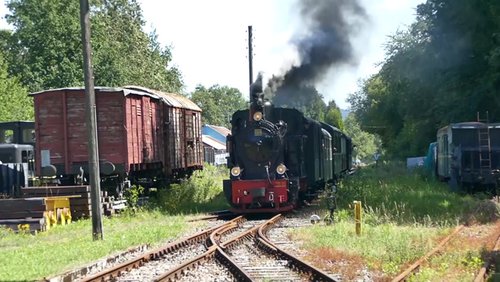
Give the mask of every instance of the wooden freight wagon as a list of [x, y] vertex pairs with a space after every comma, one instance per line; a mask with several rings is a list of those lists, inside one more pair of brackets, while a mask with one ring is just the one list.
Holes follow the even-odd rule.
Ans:
[[[179, 175], [188, 173], [193, 170], [202, 168], [201, 109], [191, 101], [178, 95], [155, 91], [145, 88], [131, 86], [121, 88], [95, 87], [98, 137], [98, 148], [101, 173], [106, 185], [115, 187], [119, 192], [128, 178], [134, 183], [144, 182], [151, 183], [153, 179], [171, 179]], [[87, 131], [85, 113], [85, 91], [82, 87], [47, 90], [30, 94], [34, 97], [35, 115], [37, 174], [41, 175], [54, 170], [63, 185], [73, 185], [81, 182], [82, 174], [84, 182], [88, 171]]]

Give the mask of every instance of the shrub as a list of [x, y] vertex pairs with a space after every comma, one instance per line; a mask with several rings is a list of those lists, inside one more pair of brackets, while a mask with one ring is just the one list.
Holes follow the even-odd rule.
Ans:
[[194, 172], [190, 178], [182, 181], [178, 184], [171, 184], [169, 189], [159, 190], [157, 194], [155, 203], [158, 208], [163, 211], [170, 214], [174, 214], [194, 212], [212, 211], [218, 209], [226, 209], [228, 206], [223, 195], [222, 180], [227, 177], [228, 171], [226, 167], [218, 167], [207, 164], [206, 163], [203, 170]]

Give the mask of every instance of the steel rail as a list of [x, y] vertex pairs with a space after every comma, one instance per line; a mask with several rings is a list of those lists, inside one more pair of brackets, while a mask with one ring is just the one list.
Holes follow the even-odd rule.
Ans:
[[423, 262], [427, 260], [429, 257], [433, 255], [444, 247], [446, 243], [452, 239], [456, 234], [464, 228], [464, 225], [459, 225], [461, 226], [456, 227], [454, 231], [444, 239], [434, 248], [429, 252], [414, 263], [404, 271], [394, 278], [393, 278], [392, 282], [397, 282], [406, 280], [410, 275], [418, 270]]
[[234, 224], [234, 222], [238, 222], [243, 220], [242, 215], [221, 225], [199, 232], [184, 239], [181, 239], [167, 245], [148, 252], [142, 255], [110, 268], [104, 270], [96, 274], [82, 278], [80, 281], [84, 282], [105, 281], [111, 280], [121, 275], [122, 273], [130, 271], [131, 269], [139, 267], [151, 260], [157, 259], [166, 254], [170, 253], [183, 247], [199, 243], [208, 238], [215, 231], [229, 224]]
[[[185, 262], [182, 264], [155, 278], [154, 281], [176, 281], [187, 271], [214, 257], [229, 269], [229, 270], [238, 281], [251, 281], [247, 273], [237, 267], [233, 260], [221, 249], [219, 245], [221, 236], [225, 233], [231, 232], [238, 227], [240, 223], [245, 219], [241, 216], [234, 220], [230, 221], [214, 230], [210, 235], [207, 244], [211, 246], [205, 253]], [[237, 240], [238, 237], [230, 240]]]
[[482, 282], [486, 280], [488, 274], [488, 270], [493, 263], [494, 263], [495, 257], [497, 255], [500, 248], [500, 232], [497, 236], [496, 242], [492, 250], [493, 253], [490, 259], [485, 262], [480, 270], [474, 280], [474, 282]]
[[271, 254], [276, 257], [289, 261], [291, 263], [292, 267], [308, 275], [312, 281], [338, 281], [319, 269], [315, 267], [285, 251], [279, 248], [267, 238], [267, 233], [272, 226], [283, 219], [281, 215], [277, 215], [262, 225], [258, 230], [258, 236], [256, 241], [258, 246], [263, 250]]

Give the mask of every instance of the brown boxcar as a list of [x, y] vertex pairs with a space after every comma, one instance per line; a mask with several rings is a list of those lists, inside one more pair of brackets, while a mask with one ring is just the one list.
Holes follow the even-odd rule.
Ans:
[[[98, 136], [98, 146], [101, 175], [113, 179], [113, 183], [121, 183], [128, 178], [134, 183], [145, 181], [149, 183], [154, 179], [171, 179], [186, 175], [194, 170], [203, 168], [203, 157], [201, 135], [201, 109], [190, 100], [179, 95], [161, 92], [135, 86], [118, 88], [104, 87], [95, 87]], [[76, 182], [76, 176], [83, 170], [85, 175], [88, 170], [88, 158], [85, 97], [84, 88], [71, 88], [53, 89], [30, 94], [34, 97], [35, 115], [37, 174], [41, 175], [49, 167], [55, 167], [63, 184], [72, 184]]]

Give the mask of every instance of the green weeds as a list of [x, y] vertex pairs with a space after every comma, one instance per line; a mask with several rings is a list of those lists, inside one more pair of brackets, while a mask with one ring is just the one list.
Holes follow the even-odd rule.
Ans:
[[[450, 233], [453, 228], [459, 224], [474, 223], [488, 224], [494, 222], [498, 217], [498, 206], [483, 195], [472, 195], [451, 193], [447, 185], [418, 171], [408, 171], [401, 165], [381, 165], [375, 168], [365, 168], [344, 180], [338, 189], [338, 208], [335, 215], [336, 223], [330, 226], [318, 225], [311, 228], [296, 230], [291, 234], [292, 238], [304, 241], [307, 248], [316, 256], [330, 256], [334, 259], [334, 253], [340, 253], [355, 258], [362, 258], [365, 264], [373, 271], [383, 272], [382, 279], [392, 277], [436, 246], [440, 239]], [[445, 278], [450, 269], [456, 270], [452, 280], [470, 276], [473, 270], [477, 271], [482, 263], [480, 250], [475, 249], [467, 251], [453, 252], [454, 257], [449, 260], [439, 257], [431, 267], [424, 268], [420, 275], [412, 278], [418, 281], [438, 281], [427, 278], [432, 277]], [[359, 237], [355, 233], [353, 201], [361, 201], [363, 206], [362, 233]], [[347, 273], [356, 273], [356, 269], [346, 271]], [[355, 274], [348, 278], [356, 279]], [[328, 252], [324, 250], [336, 250]]]
[[160, 210], [169, 214], [194, 213], [218, 210], [227, 209], [228, 205], [224, 196], [222, 186], [223, 179], [228, 177], [228, 171], [226, 167], [218, 167], [205, 164], [203, 171], [197, 171], [188, 179], [183, 181], [179, 184], [171, 184], [169, 189], [159, 190], [156, 196], [155, 205]]
[[185, 223], [184, 217], [178, 214], [226, 209], [227, 205], [222, 192], [222, 179], [228, 176], [227, 169], [206, 165], [204, 170], [195, 172], [191, 178], [166, 189], [157, 189], [156, 197], [150, 196], [153, 202], [145, 207], [138, 208], [138, 199], [144, 188], [135, 186], [128, 190], [125, 196], [129, 204], [134, 209], [127, 209], [119, 215], [111, 218], [103, 218], [104, 241], [92, 241], [92, 225], [91, 220], [83, 220], [64, 226], [57, 226], [45, 232], [41, 232], [36, 235], [26, 234], [17, 234], [0, 227], [0, 281], [38, 280], [44, 277], [56, 275], [134, 246], [146, 244], [157, 245], [168, 240], [179, 236], [197, 223], [189, 225]]
[[167, 217], [157, 212], [147, 212], [143, 211], [132, 217], [126, 216], [103, 219], [104, 241], [92, 241], [92, 225], [90, 220], [83, 220], [64, 226], [57, 226], [45, 232], [41, 232], [36, 235], [26, 234], [15, 234], [4, 229], [0, 231], [0, 281], [10, 281], [35, 280], [61, 273], [65, 271], [128, 248], [145, 244], [155, 245], [170, 238], [177, 237], [188, 228], [184, 222], [184, 217], [172, 216]]

